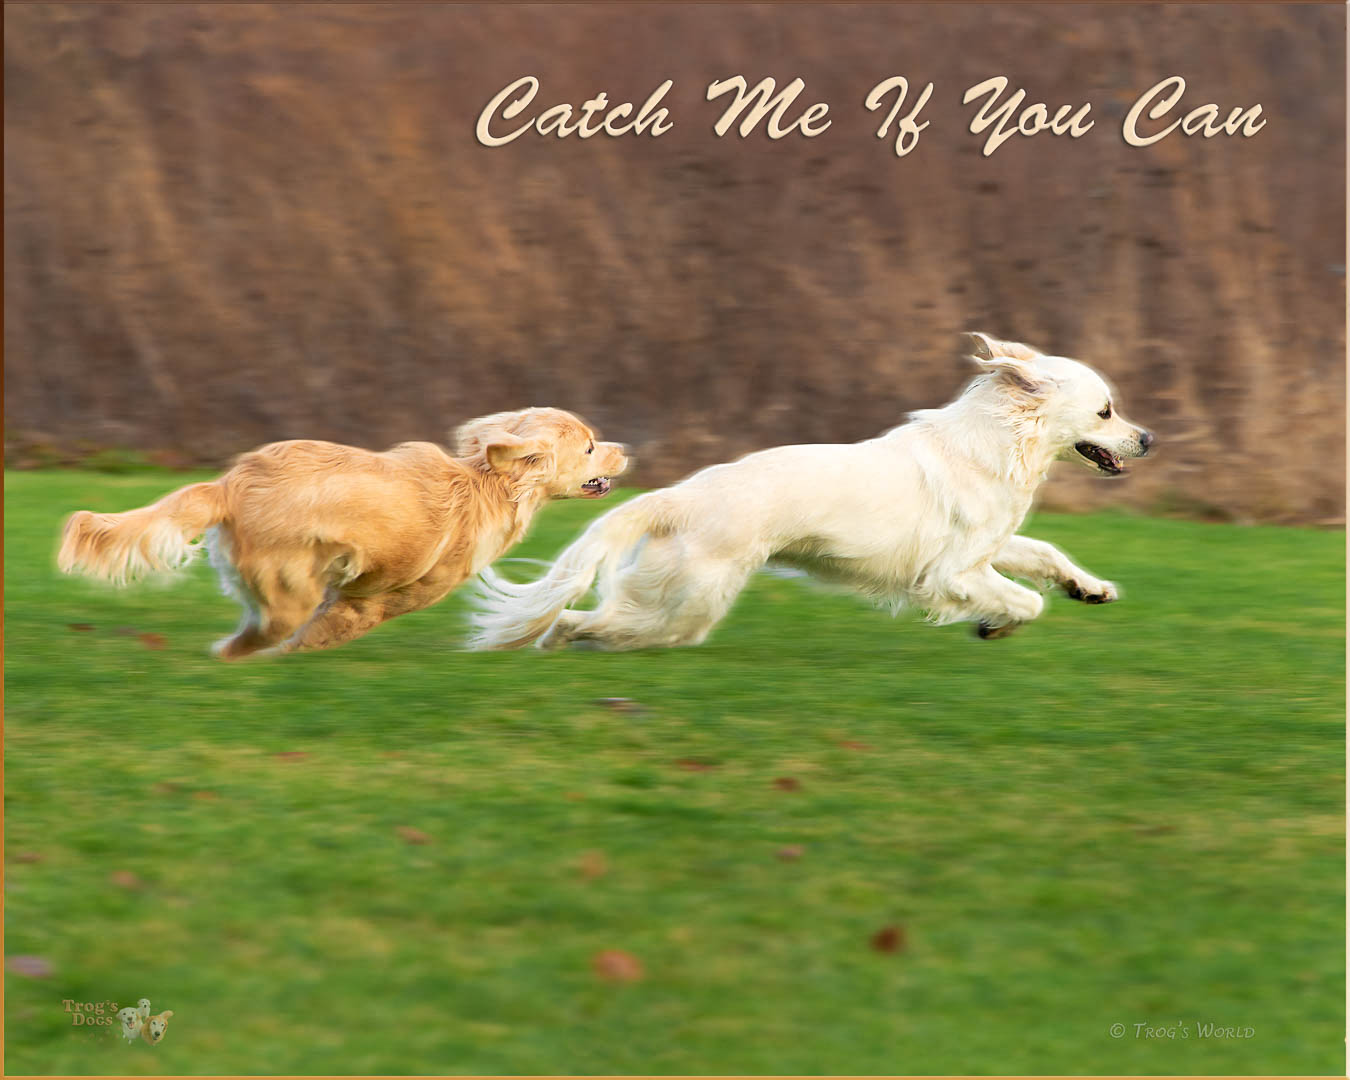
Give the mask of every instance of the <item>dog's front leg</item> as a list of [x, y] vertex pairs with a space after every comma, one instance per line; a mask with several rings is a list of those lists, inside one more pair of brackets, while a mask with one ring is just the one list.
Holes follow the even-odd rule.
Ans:
[[289, 649], [315, 649], [333, 647], [360, 636], [388, 619], [426, 607], [442, 599], [463, 580], [463, 575], [435, 572], [410, 585], [386, 593], [359, 597], [339, 596], [317, 614], [288, 644]]
[[317, 613], [286, 645], [286, 651], [329, 648], [358, 637], [384, 620], [384, 596], [356, 597], [337, 596]]
[[1070, 598], [1093, 604], [1108, 603], [1118, 599], [1118, 592], [1112, 583], [1100, 579], [1074, 564], [1064, 553], [1049, 543], [1024, 536], [1013, 536], [1003, 547], [993, 561], [994, 568], [1004, 574], [1062, 587]]
[[966, 616], [978, 620], [978, 635], [986, 639], [1006, 636], [1022, 624], [1039, 616], [1044, 608], [1044, 599], [1040, 594], [1005, 577], [992, 566], [986, 565], [961, 575], [955, 583], [959, 598], [959, 606]]

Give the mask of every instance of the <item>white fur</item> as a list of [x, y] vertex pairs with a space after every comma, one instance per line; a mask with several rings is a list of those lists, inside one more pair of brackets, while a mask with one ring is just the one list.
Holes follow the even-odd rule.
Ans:
[[[611, 649], [699, 644], [727, 611], [751, 574], [770, 560], [799, 568], [825, 580], [846, 583], [893, 609], [917, 605], [935, 622], [979, 621], [984, 636], [998, 636], [1041, 614], [1044, 598], [1005, 575], [1062, 586], [1077, 598], [1103, 603], [1117, 598], [1116, 588], [1084, 571], [1049, 544], [1016, 535], [1053, 460], [1067, 457], [1097, 468], [1073, 447], [1089, 441], [1120, 458], [1145, 454], [1152, 437], [1113, 412], [1106, 420], [1096, 414], [1112, 401], [1112, 390], [1098, 374], [1075, 360], [1041, 354], [1027, 346], [974, 335], [977, 363], [985, 369], [957, 400], [943, 408], [915, 413], [908, 424], [858, 444], [782, 446], [703, 470], [670, 488], [640, 496], [596, 520], [539, 581], [516, 585], [487, 570], [479, 592], [472, 648], [512, 648], [537, 640], [545, 648], [586, 640]], [[599, 573], [595, 610], [570, 610]]]
[[124, 1007], [116, 1014], [119, 1022], [122, 1036], [128, 1041], [132, 1041], [141, 1035], [144, 1019], [135, 1007]]

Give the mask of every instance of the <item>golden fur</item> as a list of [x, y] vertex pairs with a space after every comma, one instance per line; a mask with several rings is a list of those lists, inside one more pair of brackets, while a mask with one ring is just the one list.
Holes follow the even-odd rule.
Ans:
[[146, 1018], [143, 1022], [141, 1028], [141, 1038], [152, 1045], [156, 1045], [165, 1035], [169, 1019], [174, 1015], [173, 1010], [166, 1010], [160, 1014]]
[[193, 557], [191, 541], [203, 534], [225, 587], [245, 605], [245, 616], [235, 635], [217, 644], [216, 655], [229, 660], [264, 649], [323, 648], [351, 640], [389, 618], [434, 604], [518, 542], [538, 508], [551, 497], [601, 497], [627, 463], [622, 445], [596, 442], [593, 431], [573, 415], [556, 409], [536, 408], [479, 418], [458, 428], [456, 458], [432, 443], [407, 442], [382, 453], [321, 441], [281, 441], [244, 455], [217, 481], [188, 485], [143, 508], [111, 515], [79, 510], [67, 521], [57, 562], [63, 572], [80, 572], [122, 583], [147, 572], [173, 570]]

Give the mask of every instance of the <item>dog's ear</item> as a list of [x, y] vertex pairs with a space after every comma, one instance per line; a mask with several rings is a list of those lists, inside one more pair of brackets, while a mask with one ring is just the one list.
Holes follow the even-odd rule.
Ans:
[[455, 430], [454, 435], [457, 456], [464, 458], [472, 458], [484, 452], [486, 446], [495, 435], [507, 433], [509, 421], [516, 418], [516, 414], [503, 412], [466, 421]]
[[977, 361], [986, 361], [1002, 358], [1007, 358], [1032, 362], [1040, 355], [1039, 351], [1026, 344], [995, 339], [981, 332], [966, 332], [965, 337], [970, 341]]
[[985, 370], [995, 373], [1006, 380], [1014, 387], [1028, 394], [1039, 394], [1045, 389], [1047, 381], [1043, 373], [1037, 368], [1036, 359], [1040, 354], [1034, 349], [1024, 344], [998, 340], [978, 332], [968, 332], [965, 336], [972, 343], [973, 351], [970, 358]]
[[551, 447], [542, 440], [533, 438], [526, 439], [503, 431], [493, 432], [484, 448], [484, 456], [489, 466], [495, 471], [519, 481], [539, 483], [550, 479], [556, 471], [556, 459]]

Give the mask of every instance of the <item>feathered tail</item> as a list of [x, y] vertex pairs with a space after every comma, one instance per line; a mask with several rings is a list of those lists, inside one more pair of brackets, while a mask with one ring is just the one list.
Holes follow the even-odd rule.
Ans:
[[195, 553], [188, 543], [225, 517], [224, 493], [218, 481], [192, 484], [170, 494], [149, 506], [120, 513], [104, 514], [78, 510], [67, 520], [57, 560], [60, 571], [104, 578], [120, 585], [151, 572], [171, 571], [187, 563]]
[[657, 509], [650, 496], [640, 496], [595, 520], [573, 544], [563, 551], [545, 576], [531, 583], [511, 583], [487, 567], [480, 574], [480, 582], [473, 595], [476, 609], [469, 619], [473, 629], [467, 647], [478, 650], [518, 648], [530, 644], [546, 633], [567, 606], [584, 596], [603, 566], [606, 578], [617, 570], [620, 558], [657, 524]]

